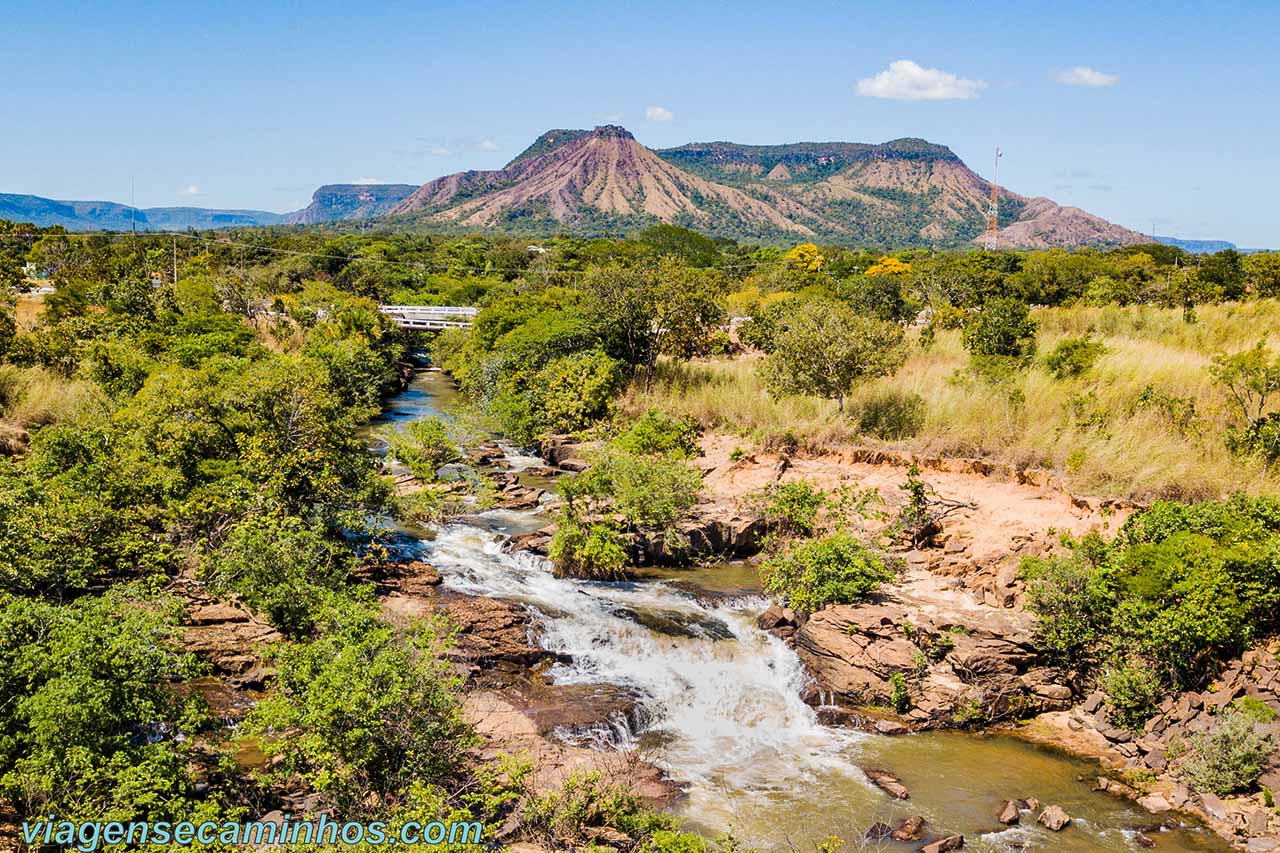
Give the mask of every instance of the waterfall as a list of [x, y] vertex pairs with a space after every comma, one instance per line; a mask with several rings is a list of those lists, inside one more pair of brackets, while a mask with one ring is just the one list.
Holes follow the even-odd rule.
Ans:
[[[806, 677], [796, 654], [781, 641], [755, 627], [755, 618], [767, 603], [758, 597], [705, 602], [665, 582], [603, 583], [555, 577], [548, 561], [531, 553], [504, 553], [501, 536], [464, 524], [447, 525], [426, 547], [426, 558], [444, 574], [446, 586], [468, 594], [493, 596], [525, 603], [536, 616], [542, 646], [571, 662], [555, 665], [550, 674], [559, 683], [608, 683], [629, 687], [641, 694], [649, 730], [663, 735], [659, 760], [689, 791], [691, 802], [710, 806], [726, 788], [766, 797], [772, 792], [793, 791], [822, 772], [844, 772], [862, 776], [849, 762], [849, 749], [866, 735], [820, 726], [813, 710], [799, 698]], [[691, 626], [690, 636], [671, 636], [645, 626], [632, 617], [635, 613], [654, 614]]]

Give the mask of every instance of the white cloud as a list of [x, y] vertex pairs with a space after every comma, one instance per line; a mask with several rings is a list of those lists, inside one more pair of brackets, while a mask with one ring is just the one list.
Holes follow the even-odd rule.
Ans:
[[452, 153], [449, 148], [442, 146], [435, 146], [430, 149], [430, 153], [435, 156], [448, 156]]
[[365, 177], [356, 179], [352, 184], [359, 185], [376, 185], [385, 183], [382, 179]]
[[199, 186], [194, 184], [192, 184], [179, 190], [177, 194], [185, 196], [197, 196], [203, 194]]
[[984, 81], [966, 79], [938, 69], [925, 68], [910, 60], [897, 60], [890, 63], [887, 69], [867, 78], [857, 81], [855, 89], [859, 96], [899, 100], [944, 100], [977, 98], [979, 90], [988, 87]]
[[1051, 72], [1051, 79], [1063, 85], [1096, 88], [1101, 88], [1113, 86], [1119, 81], [1118, 75], [1108, 74], [1086, 66], [1076, 66], [1069, 69]]
[[655, 105], [649, 105], [645, 111], [645, 116], [647, 120], [658, 122], [668, 122], [674, 120], [674, 113], [663, 107]]
[[499, 150], [499, 147], [493, 140], [485, 139], [476, 144], [476, 148], [482, 151], [490, 152]]

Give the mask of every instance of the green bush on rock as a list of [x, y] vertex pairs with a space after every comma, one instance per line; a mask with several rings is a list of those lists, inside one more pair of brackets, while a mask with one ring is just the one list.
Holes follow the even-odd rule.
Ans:
[[846, 533], [837, 533], [823, 538], [797, 543], [769, 559], [762, 565], [761, 576], [765, 590], [772, 594], [784, 597], [791, 607], [802, 613], [811, 613], [833, 604], [847, 604], [863, 600], [894, 576], [883, 555]]
[[563, 575], [601, 580], [616, 580], [625, 577], [630, 560], [626, 549], [627, 539], [613, 524], [602, 521], [586, 524], [567, 517], [559, 525], [549, 547], [548, 555]]
[[1191, 740], [1189, 757], [1183, 765], [1183, 771], [1189, 781], [1197, 790], [1222, 795], [1244, 790], [1253, 785], [1261, 774], [1276, 744], [1272, 737], [1258, 732], [1254, 720], [1229, 706], [1209, 730], [1194, 735]]

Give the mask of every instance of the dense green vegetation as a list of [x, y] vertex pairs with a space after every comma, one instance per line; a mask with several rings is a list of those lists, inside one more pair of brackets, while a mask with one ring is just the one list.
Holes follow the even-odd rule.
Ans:
[[[389, 507], [389, 489], [359, 432], [395, 384], [405, 340], [364, 295], [364, 272], [349, 265], [338, 275], [286, 260], [255, 266], [233, 265], [215, 250], [182, 256], [175, 271], [173, 253], [155, 240], [72, 239], [53, 230], [29, 240], [28, 253], [57, 286], [38, 321], [7, 338], [5, 415], [16, 415], [26, 394], [80, 388], [66, 407], [18, 423], [17, 453], [0, 459], [0, 549], [0, 793], [8, 814], [90, 819], [220, 819], [244, 816], [270, 800], [273, 778], [237, 767], [225, 731], [182, 683], [207, 671], [207, 665], [183, 652], [179, 624], [187, 605], [179, 592], [194, 582], [210, 593], [248, 605], [289, 638], [275, 650], [276, 690], [252, 712], [246, 731], [274, 732], [267, 740], [282, 769], [348, 812], [386, 816], [463, 814], [499, 824], [514, 800], [503, 792], [520, 780], [479, 769], [467, 751], [475, 739], [459, 716], [456, 678], [439, 651], [446, 637], [433, 625], [397, 632], [382, 622], [351, 574], [366, 552], [377, 552], [373, 515]], [[425, 454], [442, 453], [426, 425], [414, 438]]]
[[[1280, 502], [1273, 498], [1239, 498], [1190, 505], [1161, 501], [1129, 518], [1111, 542], [1094, 534], [1074, 543], [1068, 557], [1025, 560], [1024, 574], [1030, 581], [1029, 604], [1039, 617], [1039, 641], [1083, 679], [1095, 679], [1104, 689], [1117, 722], [1139, 731], [1162, 699], [1175, 691], [1204, 688], [1216, 676], [1221, 662], [1240, 654], [1256, 640], [1276, 634], [1280, 609]], [[1224, 792], [1222, 781], [1210, 781], [1220, 772], [1221, 744], [1230, 741], [1258, 753], [1260, 745], [1245, 746], [1238, 727], [1227, 721], [1223, 732], [1208, 733], [1198, 748], [1204, 753], [1191, 772], [1203, 789]], [[1248, 785], [1262, 768], [1255, 760], [1252, 777], [1224, 786], [1229, 790]]]
[[[1226, 396], [1227, 439], [1204, 427], [1204, 408], [1164, 385], [1106, 411], [1090, 383], [1112, 351], [1092, 329], [1074, 329], [1055, 309], [1113, 324], [1126, 306], [1175, 312], [1178, 333], [1196, 337], [1214, 314], [1280, 295], [1276, 256], [1194, 255], [1155, 245], [1100, 252], [874, 252], [807, 245], [785, 252], [713, 240], [667, 225], [621, 240], [485, 238], [279, 230], [207, 235], [110, 237], [0, 223], [0, 661], [0, 793], [8, 813], [124, 819], [259, 814], [287, 774], [347, 813], [389, 817], [468, 815], [496, 829], [513, 814], [528, 768], [478, 765], [447, 656], [447, 624], [387, 625], [359, 579], [384, 545], [374, 519], [398, 505], [366, 442], [369, 419], [399, 381], [409, 349], [426, 346], [490, 423], [522, 445], [566, 431], [600, 441], [588, 473], [568, 481], [552, 553], [562, 572], [619, 578], [640, 558], [675, 557], [684, 545], [679, 524], [698, 498], [698, 432], [726, 423], [661, 405], [682, 385], [699, 388], [694, 360], [749, 373], [760, 394], [725, 393], [751, 404], [834, 400], [827, 424], [889, 442], [927, 433], [935, 401], [920, 390], [871, 387], [951, 346], [971, 361], [938, 381], [959, 395], [995, 395], [1012, 425], [1029, 404], [1019, 384], [1037, 373], [1072, 397], [1072, 428], [1100, 436], [1122, 417], [1156, 419], [1266, 470], [1277, 465], [1277, 362], [1267, 344], [1213, 345], [1212, 382]], [[1114, 541], [1083, 540], [1067, 558], [1027, 565], [1044, 644], [1107, 688], [1117, 711], [1134, 725], [1168, 692], [1211, 679], [1217, 662], [1276, 630], [1280, 509], [1267, 497], [1187, 504], [1164, 501], [1131, 518]], [[763, 495], [770, 529], [765, 584], [803, 612], [864, 597], [892, 576], [890, 562], [853, 520], [868, 512], [869, 498], [791, 484]], [[181, 624], [191, 591], [244, 605], [281, 632], [272, 691], [245, 723], [278, 761], [265, 770], [237, 766], [228, 734], [182, 686], [208, 669], [182, 650]], [[525, 819], [535, 837], [580, 840], [589, 826], [623, 828], [648, 849], [706, 849], [615, 792], [579, 780], [559, 795], [530, 804]], [[424, 421], [388, 437], [394, 455], [423, 481], [460, 455], [457, 438], [440, 422]], [[423, 339], [403, 334], [377, 310], [378, 303], [477, 305], [475, 326]], [[1200, 749], [1206, 787], [1222, 787], [1253, 765], [1207, 738]], [[805, 444], [798, 423], [772, 422], [757, 438], [794, 452]], [[39, 301], [25, 295], [27, 263], [57, 290]], [[1038, 348], [1048, 317], [1067, 340]]]

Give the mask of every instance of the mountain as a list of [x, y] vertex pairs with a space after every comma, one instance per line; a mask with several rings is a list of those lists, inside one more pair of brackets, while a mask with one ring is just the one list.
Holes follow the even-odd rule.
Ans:
[[316, 190], [307, 208], [284, 215], [283, 223], [305, 225], [351, 219], [368, 219], [382, 216], [388, 213], [399, 203], [418, 189], [417, 185], [403, 184], [334, 184], [323, 186]]
[[[623, 234], [663, 221], [717, 236], [782, 243], [815, 240], [868, 245], [966, 246], [982, 238], [993, 187], [945, 146], [911, 137], [878, 144], [842, 142], [747, 145], [719, 141], [651, 151], [623, 127], [607, 125], [589, 129], [559, 129], [546, 132], [500, 170], [458, 172], [421, 184], [332, 184], [319, 187], [307, 208], [284, 215], [259, 211], [158, 208], [138, 210], [112, 202], [58, 201], [32, 196], [0, 194], [0, 218], [85, 230], [149, 230], [270, 225], [306, 225], [377, 218], [391, 225], [457, 226], [527, 233]], [[999, 188], [999, 229], [990, 244], [1004, 249], [1086, 245], [1107, 246], [1147, 242], [1146, 237], [1077, 208], [1063, 206], [1043, 197], [1030, 198]]]
[[1192, 253], [1213, 253], [1225, 250], [1233, 250], [1238, 248], [1234, 243], [1221, 240], [1208, 240], [1186, 239], [1164, 236], [1153, 236], [1153, 240], [1158, 243], [1179, 248]]
[[762, 236], [811, 236], [816, 233], [804, 220], [817, 217], [787, 199], [769, 200], [687, 172], [637, 142], [625, 128], [609, 125], [590, 130], [550, 130], [501, 170], [461, 172], [426, 183], [392, 210], [392, 215], [415, 214], [418, 219], [482, 227], [527, 226], [542, 228], [561, 225], [630, 227], [658, 221], [671, 222], [711, 233], [746, 233]]
[[[401, 200], [389, 213], [427, 223], [456, 223], [462, 226], [532, 231], [559, 228], [575, 231], [615, 233], [663, 221], [726, 237], [788, 240], [803, 238], [882, 244], [964, 245], [982, 236], [992, 187], [948, 148], [919, 139], [901, 139], [879, 144], [835, 142], [756, 146], [723, 142], [697, 143], [656, 151], [643, 147], [625, 128], [609, 125], [590, 130], [551, 130], [500, 170], [463, 172], [432, 180]], [[1143, 236], [1076, 208], [1061, 206], [1045, 198], [1029, 198], [1001, 189], [998, 246], [1032, 248], [1072, 245], [1114, 245], [1143, 242]]]
[[251, 210], [220, 210], [184, 207], [136, 209], [124, 204], [102, 201], [61, 201], [30, 195], [0, 194], [0, 218], [18, 222], [29, 222], [39, 226], [61, 225], [71, 231], [114, 230], [184, 230], [188, 228], [207, 229], [280, 224], [284, 220], [280, 214]]

